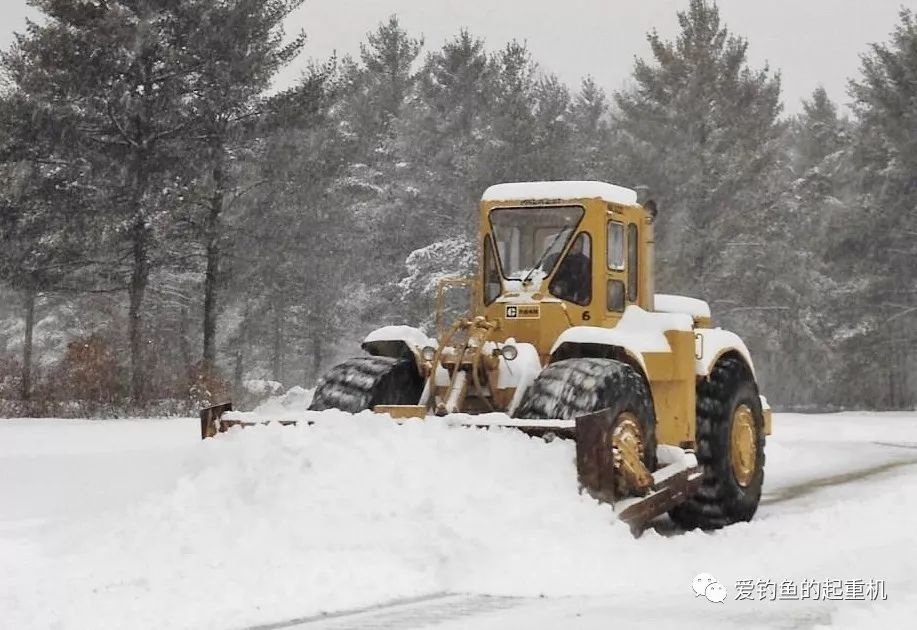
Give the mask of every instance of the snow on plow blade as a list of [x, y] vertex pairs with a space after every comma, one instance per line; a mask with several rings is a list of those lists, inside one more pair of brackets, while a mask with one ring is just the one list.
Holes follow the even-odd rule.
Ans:
[[[201, 438], [205, 439], [214, 437], [221, 433], [225, 432], [235, 426], [252, 426], [276, 421], [266, 420], [263, 422], [256, 422], [233, 419], [226, 419], [222, 416], [227, 412], [232, 411], [232, 403], [225, 403], [218, 405], [206, 408], [200, 412]], [[297, 424], [297, 421], [291, 420], [279, 420], [278, 423], [285, 426]]]
[[[651, 521], [684, 501], [698, 490], [702, 482], [702, 474], [693, 453], [674, 446], [660, 445], [656, 451], [659, 468], [652, 472], [650, 484], [643, 492], [643, 496], [616, 497], [616, 489], [621, 487], [621, 468], [615, 466], [615, 450], [610, 440], [610, 431], [615, 421], [610, 410], [605, 409], [569, 420], [540, 420], [467, 416], [463, 415], [453, 421], [447, 416], [440, 419], [458, 426], [489, 428], [494, 427], [513, 428], [534, 436], [554, 436], [575, 439], [577, 473], [581, 489], [600, 501], [612, 504], [619, 519], [627, 524], [636, 536], [643, 531]], [[233, 410], [230, 402], [201, 410], [201, 439], [214, 437], [236, 426], [251, 426], [264, 423], [223, 418], [224, 414]], [[404, 405], [375, 407], [374, 412], [388, 414], [395, 420], [426, 417], [426, 408], [422, 406]], [[282, 425], [297, 424], [292, 420], [279, 420]]]

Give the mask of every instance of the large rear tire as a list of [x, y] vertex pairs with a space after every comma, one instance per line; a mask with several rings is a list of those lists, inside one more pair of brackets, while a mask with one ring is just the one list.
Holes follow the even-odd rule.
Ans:
[[764, 417], [758, 390], [751, 371], [743, 361], [735, 357], [725, 357], [716, 364], [708, 378], [698, 384], [696, 406], [697, 427], [696, 431], [697, 457], [705, 475], [700, 490], [688, 500], [671, 511], [670, 515], [674, 522], [685, 529], [717, 529], [736, 522], [751, 520], [757, 509], [763, 484], [765, 455]]
[[604, 409], [610, 409], [610, 417], [615, 419], [628, 414], [636, 418], [639, 425], [643, 449], [643, 462], [649, 472], [655, 470], [656, 454], [655, 416], [651, 393], [642, 375], [633, 367], [617, 360], [602, 358], [572, 358], [549, 364], [537, 377], [527, 391], [524, 399], [514, 414], [516, 418], [533, 419], [570, 419]]
[[309, 409], [314, 410], [336, 409], [347, 412], [355, 413], [372, 408], [376, 405], [416, 405], [423, 389], [423, 382], [413, 361], [382, 356], [363, 356], [347, 360], [331, 369], [319, 382], [314, 393]]

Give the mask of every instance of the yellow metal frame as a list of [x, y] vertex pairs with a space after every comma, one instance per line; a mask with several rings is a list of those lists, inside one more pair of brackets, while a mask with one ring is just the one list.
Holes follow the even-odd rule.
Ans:
[[[600, 199], [548, 200], [518, 202], [483, 201], [480, 207], [480, 268], [475, 278], [451, 278], [438, 281], [436, 301], [436, 324], [439, 335], [438, 347], [432, 362], [417, 357], [421, 372], [427, 380], [420, 405], [378, 408], [399, 417], [418, 417], [433, 409], [438, 414], [466, 411], [507, 410], [516, 390], [496, 388], [499, 358], [483, 351], [485, 342], [503, 343], [511, 338], [520, 343], [529, 343], [535, 346], [543, 366], [551, 360], [550, 351], [557, 338], [568, 328], [584, 325], [614, 328], [624, 312], [609, 309], [607, 289], [610, 280], [620, 280], [627, 286], [629, 260], [622, 269], [608, 267], [607, 234], [609, 221], [621, 222], [625, 229], [625, 252], [630, 236], [628, 226], [635, 226], [637, 233], [637, 293], [635, 301], [625, 300], [648, 311], [654, 310], [654, 219], [642, 206], [613, 204]], [[548, 289], [559, 266], [536, 287], [528, 289], [525, 296], [510, 291], [501, 273], [501, 296], [491, 305], [484, 304], [484, 243], [490, 239], [497, 253], [490, 219], [490, 213], [499, 208], [538, 207], [557, 207], [579, 205], [584, 211], [579, 225], [559, 256], [566, 256], [579, 234], [587, 233], [591, 240], [592, 272], [592, 300], [583, 306], [553, 298]], [[695, 368], [695, 331], [670, 330], [664, 332], [671, 351], [643, 353], [640, 357], [631, 356], [622, 347], [618, 356], [629, 362], [644, 375], [651, 390], [656, 417], [656, 438], [659, 443], [685, 447], [695, 447], [696, 414], [696, 389], [698, 378]], [[460, 287], [471, 288], [473, 312], [446, 329], [444, 319], [446, 291]], [[448, 385], [437, 383], [435, 366], [441, 366], [449, 372]], [[694, 321], [694, 329], [711, 326], [708, 317]], [[765, 414], [765, 432], [770, 431], [770, 413]]]
[[[626, 255], [624, 269], [612, 269], [607, 266], [608, 252], [607, 233], [609, 220], [624, 224], [626, 252], [629, 226], [634, 225], [637, 231], [637, 300], [625, 300], [625, 305], [634, 304], [648, 311], [654, 310], [654, 275], [655, 237], [652, 217], [642, 206], [613, 204], [600, 199], [527, 200], [523, 203], [517, 202], [483, 201], [480, 208], [481, 239], [479, 244], [481, 264], [479, 279], [483, 274], [484, 242], [494, 238], [489, 218], [492, 211], [500, 208], [581, 206], [585, 211], [580, 223], [561, 254], [565, 257], [579, 233], [588, 233], [591, 239], [592, 273], [592, 299], [588, 305], [582, 306], [552, 298], [548, 289], [557, 268], [533, 292], [532, 298], [540, 304], [538, 319], [508, 319], [505, 312], [506, 303], [499, 301], [485, 306], [482, 291], [476, 291], [475, 312], [496, 324], [492, 339], [503, 341], [511, 337], [517, 341], [534, 344], [544, 365], [550, 361], [550, 350], [559, 335], [570, 327], [584, 325], [614, 328], [624, 312], [608, 310], [608, 280], [620, 280], [627, 286], [628, 273]], [[636, 357], [630, 357], [631, 363], [644, 373], [652, 392], [657, 421], [658, 443], [692, 447], [695, 437], [696, 375], [694, 365], [694, 333], [687, 331], [667, 331], [666, 336], [673, 351], [665, 353], [645, 353], [642, 364]], [[502, 297], [512, 299], [516, 295], [508, 290], [501, 275]]]

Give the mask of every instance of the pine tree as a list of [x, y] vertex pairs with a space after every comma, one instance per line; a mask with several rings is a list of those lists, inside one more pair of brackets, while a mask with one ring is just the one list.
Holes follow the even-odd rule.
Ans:
[[548, 75], [539, 79], [535, 84], [533, 92], [533, 142], [532, 153], [527, 165], [529, 172], [525, 179], [538, 180], [569, 180], [582, 179], [582, 175], [577, 172], [574, 158], [576, 151], [570, 117], [571, 96], [567, 87], [554, 75]]
[[663, 292], [685, 293], [710, 301], [717, 323], [740, 333], [752, 350], [765, 389], [780, 397], [786, 379], [779, 364], [782, 331], [793, 330], [798, 337], [806, 336], [800, 305], [806, 290], [792, 284], [794, 251], [798, 247], [792, 218], [779, 203], [782, 137], [779, 77], [766, 67], [756, 71], [747, 64], [748, 41], [731, 33], [721, 20], [716, 2], [691, 0], [688, 9], [678, 13], [680, 31], [673, 41], [665, 41], [654, 31], [648, 36], [653, 58], [636, 60], [633, 73], [634, 87], [617, 94], [614, 130], [616, 171], [631, 185], [646, 185], [660, 206], [656, 227], [658, 288]]
[[424, 223], [429, 230], [419, 238], [425, 244], [437, 238], [449, 238], [460, 235], [471, 237], [476, 231], [477, 218], [475, 203], [481, 191], [489, 182], [481, 179], [479, 165], [487, 124], [487, 92], [493, 71], [482, 40], [475, 38], [465, 29], [438, 50], [430, 53], [418, 75], [418, 90], [406, 113], [406, 123], [402, 128], [402, 145], [411, 168], [408, 175], [419, 192], [419, 208], [424, 214]]
[[345, 60], [343, 67], [344, 81], [340, 119], [346, 134], [355, 140], [346, 180], [347, 198], [340, 201], [351, 209], [362, 233], [364, 255], [371, 261], [361, 279], [381, 307], [374, 308], [371, 316], [376, 323], [396, 318], [397, 297], [392, 286], [400, 276], [401, 264], [416, 245], [418, 233], [425, 229], [424, 222], [416, 220], [420, 203], [417, 188], [409, 178], [413, 167], [404, 139], [403, 131], [417, 86], [419, 58], [423, 44], [422, 38], [412, 38], [393, 15], [370, 34], [361, 46], [360, 62]]
[[479, 168], [484, 176], [490, 177], [492, 182], [523, 181], [537, 179], [534, 175], [531, 160], [534, 150], [535, 115], [533, 105], [538, 69], [525, 45], [513, 40], [493, 58], [494, 70], [493, 77], [488, 94], [490, 122], [485, 139], [485, 148]]
[[4, 59], [14, 83], [22, 90], [64, 110], [67, 116], [79, 118], [77, 141], [88, 156], [91, 152], [95, 179], [114, 181], [108, 203], [101, 207], [111, 214], [114, 228], [124, 239], [130, 262], [128, 283], [132, 398], [143, 399], [145, 386], [144, 351], [144, 302], [154, 261], [155, 227], [167, 220], [168, 209], [153, 204], [152, 192], [161, 192], [167, 175], [176, 168], [174, 139], [189, 126], [187, 99], [189, 92], [186, 26], [173, 11], [176, 3], [169, 0], [113, 1], [93, 4], [61, 2], [57, 0], [33, 0], [33, 5], [46, 15], [43, 24], [29, 23], [27, 34], [18, 36], [13, 53]]
[[811, 98], [803, 101], [803, 113], [796, 118], [797, 154], [794, 163], [795, 173], [803, 174], [810, 169], [820, 167], [825, 159], [844, 149], [847, 134], [845, 121], [839, 117], [836, 105], [831, 101], [823, 87], [818, 87], [812, 94]]
[[23, 400], [30, 400], [33, 388], [33, 338], [41, 298], [52, 292], [63, 290], [76, 281], [75, 277], [89, 266], [93, 249], [87, 237], [92, 231], [88, 209], [92, 191], [85, 162], [67, 151], [65, 125], [58, 125], [46, 109], [22, 92], [12, 92], [0, 97], [0, 119], [6, 123], [0, 130], [0, 281], [21, 293], [24, 325], [20, 395]]
[[[256, 161], [248, 164], [247, 178], [266, 182], [238, 201], [239, 217], [236, 224], [236, 244], [226, 262], [234, 298], [230, 306], [235, 312], [235, 327], [227, 332], [236, 361], [235, 380], [241, 382], [243, 367], [259, 359], [269, 366], [265, 371], [276, 382], [305, 384], [315, 380], [327, 359], [333, 359], [330, 340], [337, 339], [348, 322], [347, 313], [336, 306], [349, 289], [354, 267], [363, 262], [357, 239], [363, 233], [346, 203], [349, 194], [341, 189], [352, 154], [354, 141], [341, 124], [337, 66], [333, 63], [311, 67], [298, 86], [268, 102], [269, 115]], [[299, 356], [294, 366], [306, 365], [302, 378], [294, 372], [288, 358]], [[267, 349], [259, 355], [253, 344]]]
[[[580, 90], [574, 98], [570, 108], [570, 121], [573, 131], [573, 153], [576, 173], [574, 179], [580, 179], [606, 181], [615, 179], [611, 157], [614, 150], [610, 120], [610, 110], [607, 95], [592, 77], [587, 77], [581, 82]], [[641, 182], [633, 182], [634, 186]]]
[[263, 96], [276, 73], [299, 53], [306, 38], [301, 34], [288, 43], [284, 42], [283, 22], [304, 0], [236, 0], [218, 3], [200, 0], [178, 4], [179, 20], [195, 27], [187, 39], [189, 62], [196, 70], [191, 81], [193, 120], [191, 131], [199, 146], [203, 169], [192, 196], [198, 201], [202, 215], [194, 221], [205, 256], [203, 291], [203, 370], [210, 372], [216, 360], [216, 338], [218, 313], [218, 291], [223, 281], [221, 268], [225, 250], [233, 248], [232, 235], [226, 223], [226, 211], [253, 183], [239, 181], [238, 157], [260, 136], [259, 121], [264, 116], [265, 102]]
[[849, 84], [857, 126], [852, 155], [858, 209], [850, 223], [845, 247], [838, 249], [836, 265], [859, 284], [848, 318], [847, 354], [857, 359], [851, 364], [850, 381], [871, 365], [876, 385], [861, 393], [875, 407], [908, 408], [915, 404], [917, 354], [913, 350], [917, 336], [917, 281], [913, 272], [917, 257], [917, 136], [917, 48], [917, 19], [911, 11], [901, 10], [899, 22], [887, 43], [873, 44], [869, 52], [862, 56], [861, 76]]
[[617, 94], [618, 170], [626, 181], [648, 185], [661, 205], [657, 235], [662, 263], [659, 267], [663, 287], [705, 294], [706, 276], [735, 256], [727, 250], [747, 212], [760, 212], [765, 202], [762, 184], [772, 171], [779, 145], [780, 81], [768, 68], [756, 71], [747, 67], [747, 41], [732, 34], [721, 22], [717, 4], [703, 0], [691, 0], [688, 10], [677, 13], [681, 30], [674, 41], [664, 41], [654, 30], [648, 37], [653, 56], [651, 61], [637, 59], [633, 72], [634, 88]]
[[410, 95], [417, 78], [415, 64], [424, 44], [423, 38], [412, 38], [401, 26], [396, 16], [392, 15], [374, 31], [368, 34], [365, 42], [360, 45], [361, 66], [356, 71], [353, 80], [356, 89], [352, 95], [356, 102], [353, 111], [359, 115], [355, 121], [355, 130], [369, 140], [379, 143], [390, 138], [395, 121], [399, 118], [401, 111]]
[[418, 73], [415, 93], [404, 110], [398, 129], [398, 144], [405, 163], [398, 176], [416, 192], [412, 207], [416, 219], [410, 223], [410, 251], [399, 262], [393, 292], [398, 296], [399, 311], [406, 321], [432, 329], [437, 279], [468, 275], [473, 269], [478, 218], [476, 202], [488, 181], [481, 178], [480, 164], [488, 117], [487, 92], [494, 73], [483, 42], [463, 29], [440, 49], [430, 53]]

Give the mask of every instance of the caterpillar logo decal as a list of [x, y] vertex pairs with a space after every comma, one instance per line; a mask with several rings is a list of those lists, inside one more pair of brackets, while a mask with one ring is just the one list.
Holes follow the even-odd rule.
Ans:
[[505, 311], [505, 317], [508, 319], [540, 319], [540, 305], [507, 305]]

